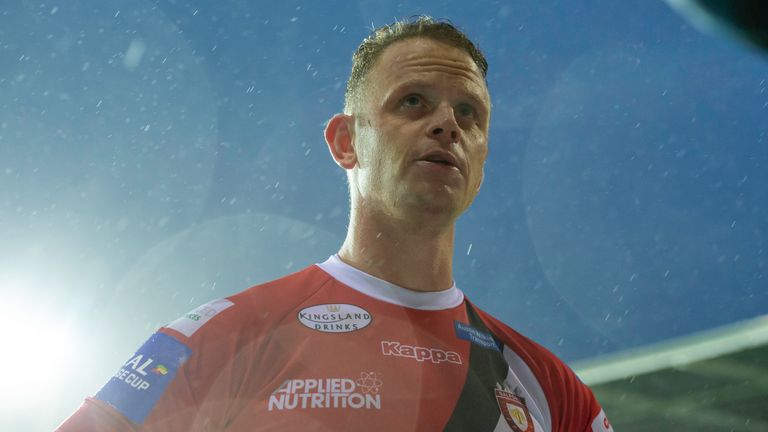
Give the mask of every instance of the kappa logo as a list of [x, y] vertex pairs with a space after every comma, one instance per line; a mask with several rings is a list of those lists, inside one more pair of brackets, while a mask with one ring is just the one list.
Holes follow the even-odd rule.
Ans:
[[301, 310], [297, 315], [298, 321], [303, 325], [314, 330], [326, 333], [346, 333], [356, 331], [364, 328], [370, 324], [372, 320], [372, 316], [364, 309], [358, 306], [349, 304], [322, 304], [308, 307]]
[[412, 358], [420, 362], [429, 361], [436, 364], [447, 362], [457, 364], [462, 364], [461, 356], [456, 352], [443, 350], [436, 348], [406, 345], [398, 342], [382, 341], [381, 344], [382, 354], [386, 356], [395, 356]]

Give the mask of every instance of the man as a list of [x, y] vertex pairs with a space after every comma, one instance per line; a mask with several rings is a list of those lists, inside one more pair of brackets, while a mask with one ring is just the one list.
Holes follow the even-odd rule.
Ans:
[[490, 99], [485, 80], [487, 64], [479, 50], [454, 26], [424, 16], [412, 22], [399, 22], [376, 31], [356, 50], [343, 113], [329, 120], [324, 136], [334, 159], [348, 174], [352, 211], [347, 236], [338, 254], [315, 266], [203, 306], [157, 331], [103, 388], [60, 427], [59, 431], [270, 431], [274, 430], [491, 431], [612, 431], [609, 423], [591, 392], [558, 358], [470, 304], [452, 281], [452, 267], [455, 221], [474, 199], [481, 185], [488, 146]]

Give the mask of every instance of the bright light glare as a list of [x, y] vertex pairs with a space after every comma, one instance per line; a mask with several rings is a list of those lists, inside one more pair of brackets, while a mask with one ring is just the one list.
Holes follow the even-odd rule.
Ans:
[[69, 371], [73, 370], [77, 345], [77, 337], [65, 314], [53, 307], [29, 300], [12, 299], [10, 303], [4, 304], [3, 321], [0, 327], [0, 339], [2, 350], [0, 357], [0, 368], [3, 372], [4, 387], [14, 391], [0, 392], [0, 403], [4, 410], [14, 407], [39, 405], [41, 401], [56, 397], [64, 387]]

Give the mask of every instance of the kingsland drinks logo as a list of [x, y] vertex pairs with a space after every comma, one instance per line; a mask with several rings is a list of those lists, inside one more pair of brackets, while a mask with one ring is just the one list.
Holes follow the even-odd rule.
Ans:
[[300, 323], [309, 328], [318, 331], [326, 333], [345, 333], [359, 330], [367, 326], [371, 323], [372, 319], [371, 315], [364, 309], [358, 306], [347, 304], [322, 304], [308, 307], [303, 309], [297, 314], [297, 318]]
[[292, 379], [287, 380], [269, 396], [268, 410], [323, 409], [333, 408], [352, 409], [381, 409], [381, 389], [384, 383], [377, 376], [376, 372], [361, 372], [357, 378], [326, 378]]

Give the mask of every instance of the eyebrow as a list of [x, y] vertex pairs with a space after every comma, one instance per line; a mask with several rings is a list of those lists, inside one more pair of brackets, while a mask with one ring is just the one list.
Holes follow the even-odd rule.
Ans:
[[[415, 78], [396, 85], [390, 92], [386, 93], [382, 101], [385, 106], [393, 98], [393, 96], [411, 89], [428, 88], [436, 87], [431, 81], [419, 78]], [[464, 88], [457, 89], [463, 99], [468, 99], [472, 105], [486, 112], [488, 111], [485, 106], [486, 100], [474, 91]]]

